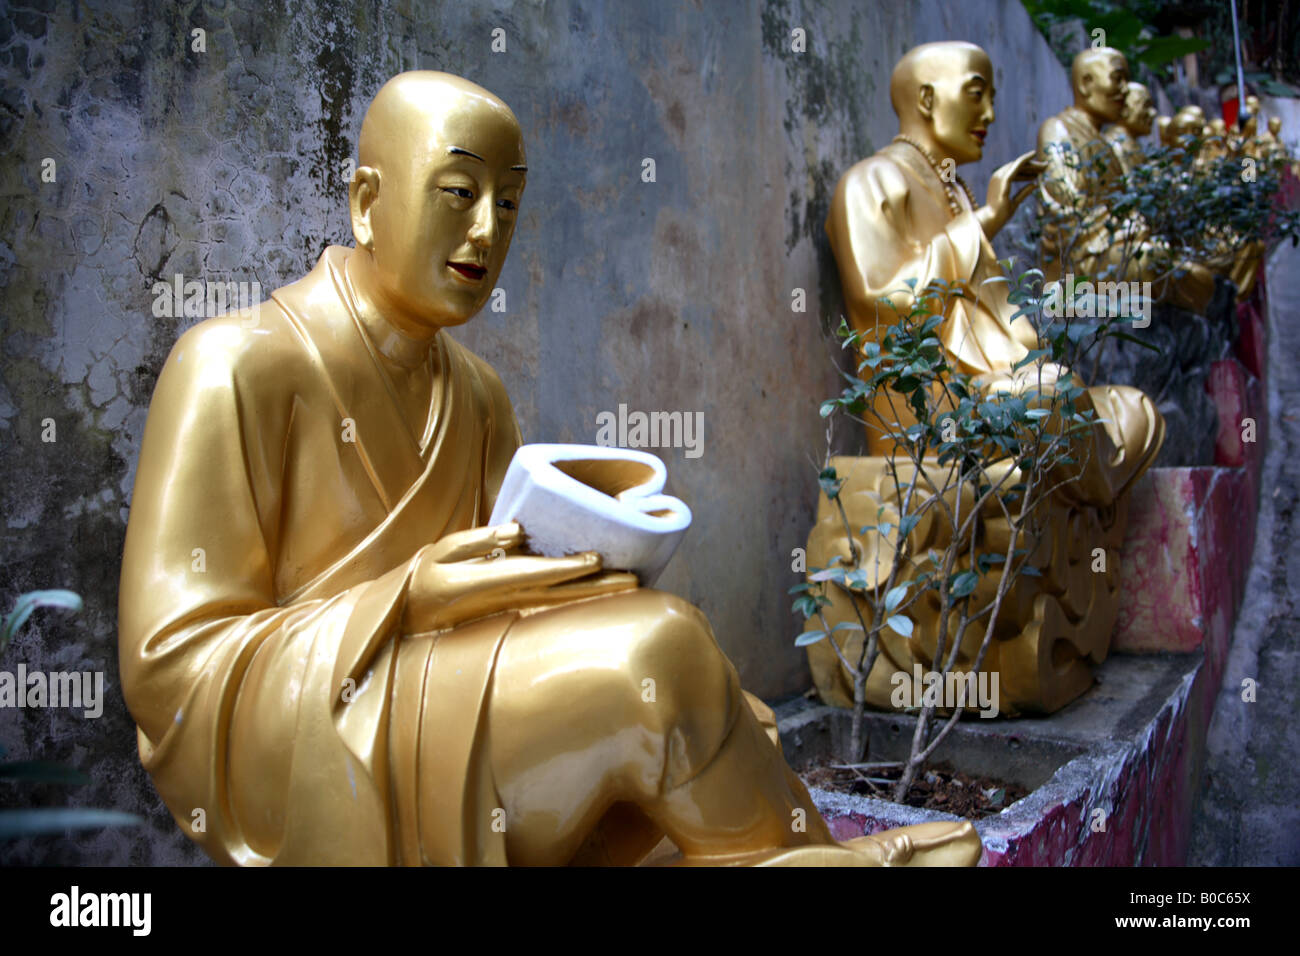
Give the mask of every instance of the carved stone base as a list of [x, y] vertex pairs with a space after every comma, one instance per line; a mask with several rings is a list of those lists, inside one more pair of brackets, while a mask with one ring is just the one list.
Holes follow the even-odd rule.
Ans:
[[[981, 671], [998, 675], [996, 704], [1000, 715], [1055, 712], [1083, 693], [1093, 682], [1092, 667], [1106, 658], [1119, 606], [1120, 554], [1126, 520], [1126, 499], [1107, 509], [1078, 504], [1058, 494], [1049, 501], [1039, 519], [1042, 532], [1028, 562], [1040, 575], [1022, 574], [1006, 594]], [[835, 457], [830, 462], [844, 482], [840, 495], [873, 590], [854, 598], [836, 585], [827, 585], [829, 625], [858, 622], [852, 602], [856, 600], [869, 626], [873, 618], [872, 600], [881, 599], [898, 546], [898, 494], [885, 457]], [[896, 709], [896, 702], [920, 701], [922, 686], [916, 683], [915, 666], [932, 671], [939, 627], [938, 593], [930, 591], [907, 611], [914, 625], [910, 639], [885, 627], [879, 638], [881, 652], [866, 682], [866, 702], [877, 709]], [[829, 566], [837, 555], [847, 566], [850, 549], [843, 519], [836, 505], [823, 494], [807, 548], [809, 570]], [[853, 680], [826, 639], [808, 647], [809, 662], [821, 699], [830, 705], [852, 707]], [[929, 509], [911, 533], [912, 556], [946, 546], [951, 534], [937, 509]], [[996, 503], [981, 517], [979, 552], [1005, 552], [1011, 528]], [[967, 630], [954, 670], [969, 673], [984, 636], [985, 626], [973, 623]], [[841, 630], [834, 637], [848, 659], [856, 663], [862, 647], [862, 632]], [[946, 484], [946, 467], [927, 465], [916, 494], [928, 485], [932, 493]], [[972, 605], [981, 608], [996, 592], [997, 570], [982, 577]], [[901, 672], [912, 685], [910, 694], [896, 694], [895, 674]], [[914, 561], [899, 574], [898, 583], [912, 579], [919, 569]], [[899, 479], [905, 491], [912, 466], [899, 465]], [[963, 506], [974, 505], [973, 489], [963, 488]], [[888, 534], [859, 528], [883, 524], [891, 526]], [[970, 556], [961, 557], [956, 570], [970, 568]], [[812, 618], [807, 629], [820, 629], [820, 622]]]

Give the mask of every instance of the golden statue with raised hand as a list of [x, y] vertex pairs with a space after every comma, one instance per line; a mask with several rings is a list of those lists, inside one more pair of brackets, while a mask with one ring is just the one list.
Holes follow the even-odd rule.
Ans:
[[1157, 113], [1150, 91], [1145, 85], [1134, 81], [1128, 83], [1124, 105], [1119, 121], [1103, 127], [1103, 136], [1119, 156], [1122, 171], [1129, 172], [1147, 160], [1140, 141], [1151, 133]]
[[468, 81], [438, 72], [410, 72], [384, 85], [364, 118], [349, 202], [356, 248], [330, 247], [312, 272], [254, 308], [207, 320], [183, 335], [166, 360], [150, 409], [130, 514], [120, 592], [120, 659], [124, 693], [138, 728], [139, 754], [176, 822], [216, 860], [231, 864], [527, 864], [672, 862], [786, 865], [974, 864], [982, 849], [970, 824], [925, 824], [841, 844], [834, 842], [803, 785], [781, 757], [770, 710], [746, 693], [699, 610], [672, 595], [638, 587], [634, 575], [602, 569], [595, 553], [546, 558], [521, 553], [527, 531], [514, 524], [483, 528], [520, 437], [507, 392], [493, 370], [447, 334], [479, 311], [491, 293], [509, 247], [527, 174], [520, 124], [502, 100]]
[[[949, 299], [937, 334], [955, 370], [973, 375], [981, 390], [1020, 392], [1035, 386], [1047, 391], [1071, 374], [1056, 366], [1014, 368], [1039, 344], [1035, 327], [1008, 302], [1006, 277], [989, 242], [1031, 190], [1041, 167], [1030, 152], [999, 168], [991, 179], [986, 205], [977, 208], [955, 167], [979, 160], [994, 113], [993, 67], [985, 51], [969, 42], [942, 42], [915, 47], [900, 60], [892, 74], [889, 94], [901, 128], [894, 142], [847, 171], [837, 185], [826, 227], [837, 263], [850, 324], [870, 342], [911, 311], [916, 295], [938, 279], [963, 293]], [[1147, 396], [1132, 387], [1102, 386], [1087, 390], [1075, 403], [1080, 412], [1091, 407], [1101, 420], [1080, 472], [1056, 493], [1037, 561], [1044, 577], [1019, 580], [982, 669], [1001, 674], [999, 712], [1051, 712], [1083, 692], [1092, 682], [1091, 664], [1105, 658], [1118, 605], [1118, 548], [1123, 538], [1126, 492], [1150, 464], [1162, 444], [1164, 421]], [[897, 445], [883, 428], [867, 430], [867, 457], [831, 459], [839, 477], [847, 479], [840, 495], [852, 527], [890, 523], [896, 539], [900, 506], [888, 465]], [[894, 675], [933, 665], [939, 609], [919, 604], [912, 638], [882, 631], [881, 653], [867, 681], [867, 701], [875, 707], [890, 708]], [[849, 560], [852, 550], [836, 507], [823, 494], [807, 551], [810, 569]], [[808, 645], [810, 664], [823, 701], [851, 707], [853, 685], [828, 640]], [[911, 425], [910, 408], [895, 409], [881, 389], [875, 400], [875, 415], [883, 425]], [[830, 626], [857, 620], [847, 595], [836, 592], [826, 613]], [[895, 553], [896, 543], [875, 532], [855, 542], [866, 555]], [[917, 525], [914, 554], [944, 542], [925, 539], [933, 522]], [[1107, 573], [1093, 573], [1088, 560], [1097, 545], [1107, 549]], [[1005, 519], [988, 514], [989, 535], [1005, 534]], [[861, 633], [848, 641], [847, 657], [857, 658]], [[968, 670], [974, 656], [964, 648], [957, 667]], [[873, 571], [884, 581], [889, 567]]]
[[1040, 124], [1037, 150], [1045, 165], [1038, 192], [1044, 220], [1040, 250], [1041, 265], [1048, 281], [1072, 275], [1116, 282], [1151, 281], [1152, 297], [1202, 314], [1214, 295], [1214, 276], [1202, 263], [1172, 261], [1167, 249], [1152, 237], [1142, 221], [1112, 222], [1107, 197], [1124, 168], [1102, 132], [1105, 125], [1122, 122], [1129, 81], [1128, 63], [1119, 51], [1106, 47], [1086, 49], [1074, 58], [1071, 73], [1074, 104]]

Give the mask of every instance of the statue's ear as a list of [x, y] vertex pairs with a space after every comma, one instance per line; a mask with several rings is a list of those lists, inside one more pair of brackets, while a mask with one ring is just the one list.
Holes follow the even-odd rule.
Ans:
[[918, 94], [918, 107], [919, 111], [924, 118], [929, 119], [932, 117], [934, 108], [934, 88], [932, 84], [927, 83], [919, 85]]
[[371, 210], [379, 191], [380, 183], [380, 172], [373, 167], [362, 166], [357, 168], [349, 185], [349, 201], [352, 230], [358, 247], [373, 251], [374, 241], [371, 220]]

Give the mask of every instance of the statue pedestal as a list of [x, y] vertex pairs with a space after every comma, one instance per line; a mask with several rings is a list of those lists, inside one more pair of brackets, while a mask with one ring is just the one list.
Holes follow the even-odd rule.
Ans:
[[[1040, 575], [1022, 574], [1006, 594], [981, 672], [996, 674], [996, 712], [1004, 716], [1055, 712], [1091, 687], [1093, 666], [1106, 660], [1120, 599], [1120, 551], [1126, 522], [1125, 503], [1106, 509], [1082, 506], [1057, 494], [1045, 508], [1041, 534], [1028, 560]], [[886, 457], [835, 457], [830, 462], [844, 482], [840, 495], [873, 590], [852, 598], [836, 585], [827, 585], [827, 623], [856, 623], [854, 600], [869, 626], [873, 618], [873, 600], [882, 599], [898, 543], [899, 499]], [[911, 638], [884, 628], [879, 639], [881, 650], [866, 685], [867, 704], [880, 709], [901, 709], [922, 698], [915, 673], [940, 670], [933, 665], [939, 627], [938, 592], [931, 591], [907, 612], [914, 624]], [[828, 567], [837, 556], [847, 565], [851, 557], [848, 536], [838, 507], [822, 493], [807, 549], [809, 569]], [[826, 639], [808, 647], [810, 668], [822, 701], [840, 707], [853, 706], [853, 682]], [[946, 547], [952, 536], [938, 509], [930, 509], [911, 533], [913, 556]], [[1011, 529], [995, 501], [980, 519], [981, 552], [1005, 553]], [[954, 670], [968, 673], [985, 635], [983, 624], [972, 624], [967, 630]], [[835, 634], [847, 658], [855, 662], [862, 646], [862, 632], [841, 630]], [[917, 487], [943, 488], [947, 483], [946, 468], [930, 464]], [[997, 571], [983, 576], [973, 599], [981, 607], [996, 593]], [[898, 576], [897, 583], [912, 580], [918, 569], [915, 559]], [[968, 570], [971, 557], [963, 554], [954, 570]], [[888, 534], [859, 528], [882, 524], [891, 526]], [[912, 694], [895, 693], [904, 678]], [[973, 490], [965, 488], [962, 497], [973, 505]], [[808, 622], [808, 630], [821, 629], [815, 617]], [[900, 465], [900, 482], [908, 482]]]

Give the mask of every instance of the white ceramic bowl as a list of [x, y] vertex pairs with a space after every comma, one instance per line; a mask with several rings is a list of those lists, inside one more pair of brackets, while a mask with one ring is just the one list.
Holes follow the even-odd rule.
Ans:
[[524, 529], [529, 549], [540, 555], [559, 556], [588, 551], [599, 552], [605, 569], [635, 572], [643, 586], [651, 586], [671, 558], [692, 519], [690, 509], [679, 499], [662, 493], [667, 470], [660, 458], [642, 451], [600, 446], [553, 444], [532, 444], [519, 447], [509, 466], [490, 519], [491, 526], [516, 520]]

